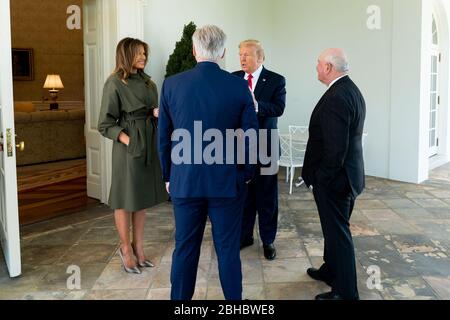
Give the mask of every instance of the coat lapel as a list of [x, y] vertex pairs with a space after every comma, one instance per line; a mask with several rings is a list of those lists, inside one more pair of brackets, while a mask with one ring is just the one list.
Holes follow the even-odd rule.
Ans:
[[260, 97], [260, 95], [263, 91], [268, 79], [267, 78], [267, 72], [265, 68], [263, 67], [262, 71], [258, 80], [258, 82], [254, 91], [255, 98], [258, 100]]

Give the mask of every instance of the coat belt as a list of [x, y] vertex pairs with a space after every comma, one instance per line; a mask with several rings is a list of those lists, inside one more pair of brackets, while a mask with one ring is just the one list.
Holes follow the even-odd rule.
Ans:
[[126, 151], [134, 158], [139, 158], [145, 155], [145, 163], [148, 167], [151, 165], [153, 144], [153, 137], [156, 132], [156, 127], [152, 119], [149, 115], [134, 115], [124, 114], [122, 121], [126, 123], [126, 127], [130, 138], [130, 143]]

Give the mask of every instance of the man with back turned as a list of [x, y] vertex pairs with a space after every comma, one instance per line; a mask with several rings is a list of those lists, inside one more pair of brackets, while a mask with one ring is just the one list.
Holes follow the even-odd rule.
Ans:
[[[200, 163], [180, 162], [173, 158], [172, 152], [180, 146], [175, 137], [187, 133], [189, 141], [196, 138], [199, 125], [205, 132], [213, 132], [225, 137], [228, 130], [256, 131], [258, 126], [253, 100], [246, 82], [220, 69], [218, 62], [225, 54], [225, 35], [222, 30], [215, 26], [206, 26], [196, 30], [193, 36], [193, 53], [198, 63], [193, 69], [166, 79], [162, 88], [159, 119], [159, 149], [164, 181], [171, 196], [174, 207], [175, 223], [175, 248], [173, 255], [171, 274], [171, 299], [176, 300], [190, 300], [194, 293], [201, 245], [207, 217], [211, 220], [213, 240], [218, 259], [219, 274], [224, 296], [227, 300], [242, 300], [242, 276], [240, 256], [240, 240], [242, 217], [242, 208], [245, 194], [246, 184], [252, 179], [254, 167], [248, 163], [219, 163], [222, 159], [214, 163], [206, 163], [204, 158]], [[193, 155], [202, 157], [206, 152], [205, 141], [192, 141], [187, 150], [183, 150], [183, 158]], [[217, 150], [216, 154], [226, 154]]]

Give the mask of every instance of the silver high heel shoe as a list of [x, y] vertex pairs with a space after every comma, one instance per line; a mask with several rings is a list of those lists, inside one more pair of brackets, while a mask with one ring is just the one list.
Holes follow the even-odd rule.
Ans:
[[124, 258], [120, 247], [119, 250], [119, 255], [121, 259], [124, 269], [127, 273], [141, 274], [141, 272], [137, 267], [129, 268], [126, 266]]
[[[137, 261], [137, 265], [142, 268], [149, 268], [154, 267], [154, 264], [149, 260], [147, 259], [142, 262]], [[130, 245], [132, 246], [133, 252], [137, 257], [136, 252], [136, 251], [134, 247], [134, 244]]]
[[142, 263], [140, 262], [137, 263], [139, 267], [144, 268], [150, 267], [154, 267], [154, 264], [149, 260], [144, 260]]

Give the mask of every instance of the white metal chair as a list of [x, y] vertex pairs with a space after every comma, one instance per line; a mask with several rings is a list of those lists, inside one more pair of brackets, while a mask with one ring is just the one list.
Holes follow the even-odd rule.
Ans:
[[[286, 167], [286, 182], [290, 182], [290, 190], [289, 194], [292, 194], [292, 189], [295, 172], [295, 168], [303, 167], [304, 156], [305, 154], [308, 137], [308, 127], [302, 126], [289, 126], [289, 134], [285, 135], [280, 135], [281, 156], [279, 160], [279, 166]], [[297, 185], [300, 186], [304, 181]]]

